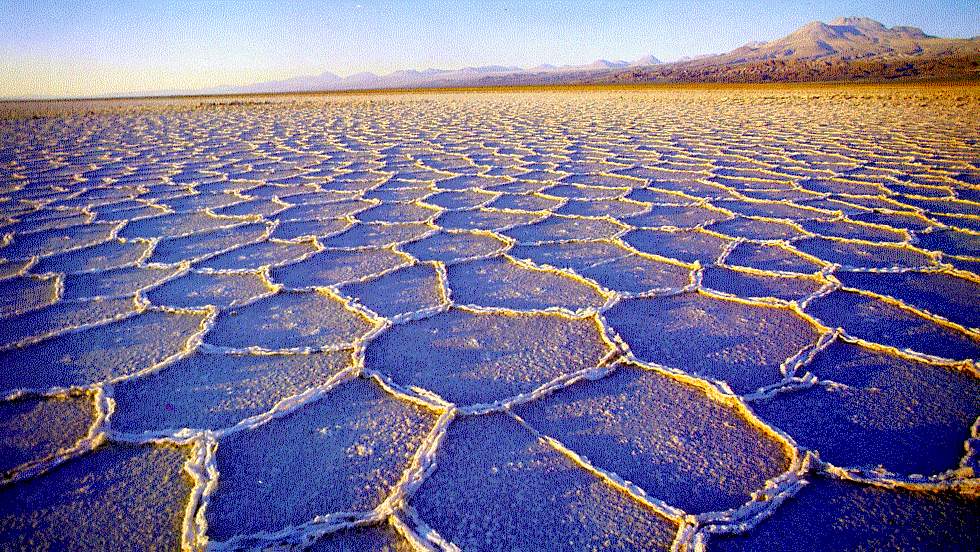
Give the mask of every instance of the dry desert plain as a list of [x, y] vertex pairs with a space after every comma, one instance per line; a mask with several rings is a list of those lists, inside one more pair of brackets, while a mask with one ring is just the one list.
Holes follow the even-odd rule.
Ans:
[[0, 549], [230, 549], [310, 547], [315, 550], [548, 550], [977, 549], [980, 452], [980, 87], [975, 84], [680, 86], [10, 103], [0, 109]]

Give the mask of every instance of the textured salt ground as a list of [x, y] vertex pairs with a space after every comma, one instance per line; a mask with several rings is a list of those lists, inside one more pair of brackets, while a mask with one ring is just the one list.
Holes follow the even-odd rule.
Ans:
[[145, 241], [128, 241], [114, 240], [101, 244], [43, 258], [33, 268], [34, 272], [39, 274], [49, 272], [69, 273], [106, 270], [125, 266], [136, 263], [150, 251], [151, 245]]
[[820, 551], [841, 549], [856, 550], [973, 550], [980, 541], [980, 533], [976, 524], [976, 499], [954, 493], [921, 492], [865, 486], [847, 482], [816, 478], [747, 536], [717, 536], [710, 541], [710, 547], [719, 550], [755, 550], [775, 548], [774, 543], [792, 543], [793, 550]]
[[43, 460], [71, 447], [86, 435], [93, 420], [94, 406], [90, 397], [84, 395], [46, 398], [28, 396], [0, 404], [0, 476], [6, 478], [18, 466]]
[[339, 289], [342, 294], [356, 299], [358, 303], [385, 317], [390, 317], [430, 309], [446, 303], [447, 297], [437, 267], [430, 263], [420, 263], [412, 266], [401, 268], [374, 279], [359, 283], [346, 285]]
[[[235, 535], [277, 530], [304, 523], [321, 514], [370, 510], [379, 505], [389, 493], [435, 420], [434, 413], [386, 394], [370, 381], [358, 379], [343, 384], [320, 400], [299, 411], [277, 419], [251, 431], [231, 434], [220, 441], [216, 460], [221, 479], [207, 510], [210, 537], [225, 541]], [[289, 480], [303, 484], [290, 485]]]
[[[700, 202], [701, 198], [697, 196], [688, 194], [678, 189], [673, 190], [648, 186], [629, 189], [624, 198], [630, 200], [651, 204], [683, 206], [688, 206], [695, 205]], [[636, 181], [631, 181], [634, 186]]]
[[227, 206], [241, 202], [238, 198], [224, 193], [200, 193], [156, 202], [160, 205], [164, 205], [176, 212], [192, 212], [207, 209], [211, 209], [213, 212]]
[[145, 296], [151, 303], [176, 308], [201, 308], [211, 305], [221, 308], [236, 307], [276, 291], [259, 273], [189, 273], [173, 279], [146, 291]]
[[736, 392], [746, 393], [777, 382], [784, 376], [780, 371], [781, 363], [817, 340], [817, 333], [809, 323], [788, 309], [778, 308], [762, 308], [698, 293], [624, 300], [604, 313], [606, 320], [630, 346], [631, 350], [639, 359], [728, 383]]
[[636, 227], [663, 227], [668, 226], [680, 228], [691, 228], [730, 218], [728, 214], [721, 210], [695, 206], [689, 207], [655, 206], [646, 213], [624, 219], [624, 222]]
[[105, 297], [132, 296], [138, 291], [152, 287], [174, 276], [180, 272], [182, 268], [178, 267], [153, 268], [129, 267], [67, 276], [64, 281], [64, 290], [62, 298], [67, 301]]
[[752, 202], [718, 201], [715, 205], [744, 216], [753, 216], [775, 218], [796, 221], [823, 218], [833, 213], [809, 207], [782, 203], [773, 203], [764, 201]]
[[980, 231], [980, 222], [975, 215], [965, 214], [950, 215], [934, 213], [930, 213], [931, 217], [938, 222], [948, 225], [950, 229], [963, 234], [968, 234], [963, 238], [968, 238], [970, 232], [975, 234]]
[[45, 256], [94, 245], [109, 239], [116, 225], [112, 223], [94, 223], [78, 225], [62, 229], [41, 230], [36, 232], [15, 235], [12, 243], [0, 249], [0, 256], [10, 260], [15, 260], [38, 256]]
[[532, 546], [543, 549], [669, 550], [676, 528], [675, 523], [634, 501], [596, 476], [579, 468], [568, 458], [544, 443], [506, 414], [492, 414], [458, 420], [450, 428], [437, 460], [439, 467], [423, 484], [411, 502], [421, 518], [444, 538], [465, 550], [511, 550]]
[[23, 217], [20, 221], [3, 226], [4, 232], [23, 233], [27, 233], [51, 230], [67, 229], [73, 226], [80, 225], [90, 222], [91, 217], [84, 213], [73, 214], [69, 213], [63, 213], [62, 216], [53, 217], [35, 218], [28, 216]]
[[858, 221], [885, 225], [899, 230], [916, 231], [922, 231], [937, 226], [937, 223], [915, 212], [862, 212], [857, 214], [852, 215], [851, 218]]
[[317, 541], [308, 549], [312, 552], [354, 552], [361, 551], [384, 552], [411, 552], [417, 549], [393, 528], [386, 525], [344, 529], [331, 533]]
[[726, 239], [709, 233], [698, 231], [665, 231], [640, 229], [628, 232], [623, 236], [623, 240], [640, 251], [682, 261], [688, 263], [699, 262], [705, 265], [709, 265], [715, 262], [730, 242]]
[[817, 273], [823, 268], [819, 261], [807, 257], [790, 248], [778, 245], [748, 243], [744, 242], [735, 246], [725, 259], [727, 265], [752, 269], [804, 274]]
[[428, 221], [441, 212], [438, 209], [420, 205], [400, 203], [394, 204], [385, 204], [370, 208], [357, 214], [356, 219], [362, 222], [368, 223], [373, 222], [399, 222], [403, 223]]
[[128, 224], [119, 232], [119, 236], [126, 239], [141, 238], [172, 238], [184, 236], [194, 233], [212, 230], [236, 225], [247, 221], [243, 219], [231, 217], [215, 217], [203, 212], [195, 213], [173, 213], [151, 218], [134, 221]]
[[622, 219], [645, 212], [649, 209], [648, 205], [642, 202], [625, 199], [612, 199], [606, 200], [600, 199], [598, 200], [569, 200], [559, 208], [555, 210], [556, 213], [564, 215], [598, 217], [609, 216], [616, 219]]
[[562, 199], [533, 194], [528, 195], [522, 194], [503, 194], [487, 205], [488, 207], [496, 209], [509, 209], [531, 211], [552, 211], [563, 203]]
[[905, 242], [908, 238], [907, 233], [888, 227], [866, 225], [844, 220], [809, 220], [801, 222], [801, 227], [810, 232], [819, 235], [831, 237], [850, 238], [876, 242]]
[[280, 401], [302, 393], [309, 389], [326, 385], [341, 371], [352, 366], [351, 350], [309, 355], [211, 355], [195, 354], [180, 360], [144, 378], [121, 382], [114, 387], [115, 411], [112, 418], [113, 429], [131, 433], [186, 428], [228, 428], [247, 418], [272, 410]]
[[521, 226], [501, 233], [513, 238], [522, 243], [529, 243], [555, 241], [571, 239], [596, 239], [611, 238], [629, 228], [621, 223], [610, 219], [566, 217], [558, 215], [554, 215], [533, 225]]
[[569, 268], [577, 271], [581, 271], [599, 263], [627, 256], [632, 252], [620, 244], [609, 240], [598, 240], [581, 242], [568, 242], [527, 246], [518, 245], [509, 250], [509, 254], [515, 258], [526, 259], [541, 265], [548, 265], [560, 268]]
[[392, 249], [382, 248], [370, 248], [352, 251], [322, 251], [301, 261], [271, 270], [271, 277], [273, 281], [291, 288], [302, 288], [310, 286], [328, 286], [351, 281], [361, 280], [372, 275], [388, 271], [410, 263], [410, 258]]
[[353, 342], [371, 329], [372, 323], [363, 315], [349, 309], [340, 298], [328, 292], [314, 291], [310, 292], [293, 292], [271, 296], [222, 314], [206, 337], [206, 342], [217, 346], [242, 349], [254, 346], [261, 346], [267, 349], [317, 348], [336, 346]]
[[633, 254], [623, 257], [617, 258], [581, 269], [578, 273], [597, 282], [606, 288], [625, 293], [641, 293], [656, 290], [678, 289], [688, 284], [690, 279], [690, 267], [676, 263], [668, 263], [637, 254]]
[[355, 224], [347, 219], [343, 219], [325, 219], [309, 221], [295, 221], [281, 222], [275, 229], [269, 237], [281, 240], [300, 240], [311, 237], [325, 237], [339, 234], [349, 229]]
[[839, 272], [834, 275], [846, 287], [865, 290], [898, 299], [909, 305], [967, 327], [975, 328], [980, 326], [980, 282], [949, 274], [924, 272], [877, 273], [859, 272]]
[[6, 318], [49, 305], [57, 301], [59, 280], [54, 277], [32, 277], [20, 276], [0, 281], [0, 318]]
[[229, 249], [238, 247], [261, 239], [268, 230], [266, 224], [254, 223], [198, 233], [178, 238], [163, 240], [156, 245], [149, 260], [156, 263], [174, 263], [184, 261], [193, 261], [213, 256]]
[[298, 242], [274, 241], [270, 240], [263, 242], [247, 245], [209, 259], [197, 265], [199, 268], [217, 270], [255, 270], [266, 266], [287, 264], [300, 259], [316, 252], [316, 248], [311, 242]]
[[702, 275], [702, 282], [705, 287], [721, 292], [745, 298], [775, 298], [790, 301], [798, 301], [817, 293], [825, 283], [816, 278], [794, 277], [780, 277], [772, 275], [762, 275], [743, 272], [723, 267], [706, 269]]
[[[827, 383], [798, 391], [782, 393], [771, 398], [752, 403], [752, 408], [762, 419], [783, 430], [802, 446], [818, 451], [822, 459], [839, 466], [883, 467], [892, 472], [911, 474], [932, 474], [956, 468], [964, 452], [963, 444], [971, 435], [971, 428], [980, 409], [980, 380], [973, 375], [956, 369], [903, 359], [851, 344], [838, 341], [820, 353], [806, 368]], [[921, 454], [927, 447], [930, 454]]]
[[689, 512], [727, 510], [748, 501], [751, 493], [788, 468], [787, 452], [783, 445], [756, 427], [732, 407], [711, 399], [705, 391], [657, 372], [626, 366], [602, 380], [578, 382], [564, 391], [516, 408], [514, 412], [542, 434], [555, 438], [597, 467], [613, 472], [639, 486], [649, 495]]
[[383, 188], [378, 188], [364, 193], [364, 198], [379, 201], [383, 203], [410, 202], [414, 202], [417, 200], [422, 200], [436, 191], [434, 186], [426, 185], [422, 187], [402, 188], [393, 188], [389, 189]]
[[[933, 489], [936, 497], [969, 497], [975, 490], [976, 338], [973, 292], [978, 280], [976, 119], [943, 90], [895, 89], [858, 98], [849, 90], [769, 93], [511, 94], [416, 98], [309, 98], [294, 104], [236, 106], [179, 104], [29, 119], [12, 115], [0, 124], [12, 141], [0, 142], [0, 276], [8, 312], [0, 320], [0, 384], [7, 391], [77, 385], [75, 390], [6, 397], [0, 407], [10, 412], [0, 442], [10, 444], [15, 481], [0, 484], [0, 493], [32, 488], [76, 464], [136, 441], [146, 450], [168, 449], [157, 435], [189, 439], [194, 453], [174, 455], [165, 466], [186, 482], [178, 500], [156, 510], [181, 520], [153, 535], [192, 548], [228, 538], [242, 546], [402, 547], [465, 542], [478, 549], [514, 549], [539, 534], [544, 548], [687, 546], [718, 530], [759, 534], [805, 492], [793, 482], [858, 478], [857, 487], [905, 497], [901, 488]], [[495, 482], [477, 459], [499, 433], [569, 473], [526, 495], [520, 478]], [[326, 490], [320, 506], [305, 499], [318, 490], [267, 487], [283, 474], [300, 475]], [[829, 521], [843, 542], [861, 542], [860, 513]], [[943, 512], [934, 508], [888, 538], [909, 542]], [[43, 548], [70, 533], [56, 529], [16, 529]], [[429, 516], [407, 504], [432, 504], [447, 498], [467, 511]], [[599, 318], [509, 310], [599, 307]], [[315, 418], [358, 426], [349, 432], [309, 433]], [[385, 442], [400, 460], [355, 461]], [[223, 486], [223, 528], [204, 528]], [[255, 514], [264, 528], [293, 526], [273, 536], [237, 524]], [[131, 485], [135, 503], [154, 503], [152, 485]], [[330, 466], [350, 485], [315, 467], [324, 450], [334, 450]], [[517, 532], [487, 532], [486, 511]], [[784, 548], [788, 536], [776, 534], [751, 548]], [[952, 522], [949, 542], [967, 542], [970, 532]], [[894, 500], [881, 502], [879, 518], [903, 511]], [[413, 411], [425, 421], [385, 430]], [[507, 408], [526, 416], [525, 424], [491, 412]], [[639, 525], [617, 528], [614, 510]], [[726, 381], [738, 398], [702, 379]], [[119, 542], [122, 527], [99, 535]], [[460, 480], [478, 490], [459, 497]], [[358, 514], [337, 514], [357, 501]], [[93, 293], [125, 296], [91, 301]], [[434, 104], [445, 120], [430, 119]]]
[[179, 448], [164, 446], [114, 444], [71, 460], [34, 479], [0, 489], [0, 539], [13, 549], [129, 550], [174, 549], [180, 547], [180, 526], [192, 482], [181, 470], [187, 453]]
[[608, 350], [595, 319], [590, 317], [576, 319], [557, 314], [480, 313], [454, 309], [429, 318], [393, 327], [368, 344], [365, 355], [365, 366], [388, 375], [401, 384], [418, 386], [434, 391], [447, 400], [461, 404], [487, 403], [530, 392], [558, 377], [597, 366]]
[[425, 238], [402, 245], [400, 249], [420, 260], [437, 260], [447, 264], [473, 258], [488, 256], [502, 251], [507, 247], [507, 243], [499, 237], [493, 234], [462, 231], [454, 232], [440, 232]]
[[607, 300], [595, 287], [562, 273], [539, 269], [532, 266], [522, 266], [504, 257], [495, 257], [490, 259], [458, 264], [448, 268], [448, 282], [454, 299], [457, 303], [522, 310], [545, 309], [549, 307], [561, 307], [571, 310], [600, 306]]
[[414, 240], [422, 237], [436, 229], [428, 223], [409, 222], [407, 223], [362, 223], [340, 234], [321, 240], [322, 245], [326, 247], [352, 249], [370, 247], [382, 247]]
[[239, 201], [235, 203], [217, 208], [213, 208], [212, 212], [218, 215], [229, 216], [246, 216], [255, 215], [265, 217], [279, 214], [287, 208], [287, 205], [277, 201], [266, 199], [252, 199], [254, 200]]
[[757, 240], [785, 240], [799, 237], [803, 235], [798, 228], [790, 224], [779, 221], [738, 217], [709, 224], [706, 228], [712, 231], [731, 236]]
[[444, 229], [477, 230], [493, 231], [533, 223], [543, 219], [546, 215], [542, 213], [480, 209], [464, 211], [448, 211], [436, 219], [435, 223]]
[[0, 280], [15, 277], [23, 273], [27, 268], [33, 264], [33, 259], [25, 259], [27, 260], [13, 261], [4, 261], [0, 262]]
[[[473, 208], [485, 205], [495, 199], [498, 195], [478, 190], [465, 190], [461, 191], [448, 191], [436, 193], [425, 197], [425, 203], [446, 209], [453, 210]], [[445, 188], [444, 181], [440, 183], [440, 188]]]
[[3, 391], [84, 385], [135, 373], [148, 368], [183, 350], [190, 339], [200, 331], [205, 315], [201, 313], [178, 313], [147, 311], [114, 323], [97, 326], [77, 332], [64, 334], [21, 348], [0, 352], [0, 365], [6, 367], [0, 386]]
[[947, 258], [946, 262], [954, 268], [962, 270], [976, 274], [980, 273], [980, 259]]
[[832, 327], [841, 327], [852, 336], [901, 349], [907, 349], [939, 357], [957, 360], [962, 359], [974, 359], [980, 357], [980, 337], [965, 333], [957, 329], [940, 325], [919, 313], [915, 313], [879, 299], [853, 292], [837, 291], [811, 302], [806, 311]]
[[906, 247], [882, 244], [858, 244], [841, 240], [835, 240], [820, 238], [810, 238], [793, 243], [799, 250], [827, 261], [839, 264], [847, 268], [893, 268], [897, 267], [906, 268], [924, 267], [934, 264], [928, 256], [922, 253]]

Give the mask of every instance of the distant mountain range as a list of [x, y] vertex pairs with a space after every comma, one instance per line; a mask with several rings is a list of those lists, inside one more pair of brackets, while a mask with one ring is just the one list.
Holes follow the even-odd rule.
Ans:
[[588, 65], [557, 66], [545, 64], [527, 69], [515, 66], [492, 65], [451, 70], [434, 69], [416, 70], [400, 70], [384, 75], [365, 72], [343, 77], [328, 71], [318, 75], [302, 76], [284, 80], [263, 82], [244, 86], [222, 86], [195, 92], [207, 94], [263, 93], [388, 88], [407, 88], [441, 86], [464, 86], [487, 77], [519, 79], [525, 75], [550, 74], [576, 74], [653, 66], [662, 62], [654, 56], [648, 55], [632, 62], [619, 60], [613, 61], [600, 59]]
[[890, 28], [869, 18], [845, 17], [827, 23], [813, 22], [780, 39], [767, 42], [751, 42], [727, 53], [686, 58], [670, 63], [663, 63], [652, 54], [631, 62], [599, 60], [587, 65], [567, 66], [541, 65], [529, 68], [510, 66], [469, 67], [456, 70], [403, 70], [384, 75], [361, 73], [345, 77], [330, 73], [238, 86], [224, 86], [192, 92], [202, 94], [227, 94], [406, 88], [620, 83], [625, 84], [652, 82], [732, 82], [878, 80], [941, 78], [980, 79], [980, 37], [959, 39], [930, 36], [916, 27], [898, 26]]

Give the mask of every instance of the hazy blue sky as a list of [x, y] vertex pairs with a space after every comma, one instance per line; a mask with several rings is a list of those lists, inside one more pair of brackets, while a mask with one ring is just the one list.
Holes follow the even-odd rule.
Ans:
[[961, 37], [980, 35], [980, 4], [977, 0], [821, 1], [760, 0], [740, 3], [732, 0], [627, 2], [623, 1], [406, 1], [162, 0], [88, 2], [52, 0], [0, 0], [0, 96], [80, 96], [239, 84], [331, 71], [343, 75], [364, 71], [389, 72], [397, 69], [498, 64], [529, 66], [542, 63], [579, 64], [599, 59], [634, 59], [650, 53], [668, 61], [686, 55], [726, 51], [751, 40], [767, 40], [781, 36], [811, 20], [827, 21], [841, 15], [865, 15], [886, 23], [919, 26], [930, 34]]

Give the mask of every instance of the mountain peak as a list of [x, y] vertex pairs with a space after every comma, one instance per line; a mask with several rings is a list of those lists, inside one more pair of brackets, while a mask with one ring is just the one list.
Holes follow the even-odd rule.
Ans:
[[785, 37], [762, 44], [749, 44], [722, 56], [725, 62], [740, 62], [774, 60], [793, 61], [823, 59], [835, 59], [843, 61], [880, 57], [944, 55], [953, 50], [962, 50], [969, 47], [927, 35], [920, 29], [913, 27], [897, 26], [890, 29], [878, 21], [865, 17], [839, 17], [828, 23], [814, 21], [806, 24]]
[[640, 58], [634, 61], [629, 65], [633, 67], [644, 66], [658, 65], [662, 63], [660, 59], [653, 55], [648, 55]]
[[863, 30], [879, 31], [883, 31], [887, 29], [882, 23], [867, 17], [853, 17], [840, 17], [833, 20], [828, 24], [831, 26], [848, 26]]
[[604, 59], [600, 59], [595, 61], [587, 66], [589, 68], [603, 69], [616, 68], [620, 68], [628, 66], [629, 62], [624, 61], [620, 60], [612, 61]]

